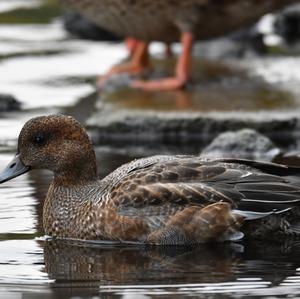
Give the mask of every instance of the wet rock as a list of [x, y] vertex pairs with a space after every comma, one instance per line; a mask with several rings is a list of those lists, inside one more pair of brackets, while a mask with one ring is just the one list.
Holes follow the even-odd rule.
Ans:
[[280, 149], [276, 147], [272, 141], [267, 137], [261, 134], [254, 130], [250, 129], [244, 129], [242, 130], [225, 132], [219, 135], [203, 150], [201, 154], [208, 157], [217, 157], [240, 158], [266, 160], [271, 161], [276, 156], [280, 153]]
[[101, 90], [102, 94], [108, 95], [126, 88], [128, 88], [130, 85], [133, 79], [133, 78], [130, 74], [126, 73], [120, 73], [122, 74], [117, 74], [112, 76], [108, 79], [106, 80], [104, 85]]
[[21, 106], [21, 103], [11, 95], [9, 94], [0, 94], [0, 112], [3, 112], [20, 110]]
[[264, 35], [256, 30], [256, 29], [252, 27], [250, 28], [241, 30], [232, 34], [228, 36], [222, 37], [207, 41], [202, 41], [196, 44], [194, 52], [197, 57], [203, 57], [211, 59], [238, 58], [244, 57], [252, 55], [263, 55], [267, 53], [267, 47], [264, 42]]
[[[185, 90], [180, 90], [164, 92], [148, 92], [126, 88], [131, 79], [128, 75], [115, 77], [109, 80], [97, 101], [95, 110], [87, 122], [95, 144], [121, 144], [142, 144], [153, 145], [162, 144], [188, 146], [199, 145], [198, 152], [206, 146], [218, 135], [227, 131], [235, 131], [246, 128], [252, 129], [271, 138], [277, 145], [279, 141], [285, 140], [285, 149], [294, 139], [288, 137], [300, 131], [299, 101], [290, 91], [282, 90], [277, 86], [265, 83], [260, 77], [250, 76], [243, 70], [232, 64], [229, 66], [219, 62], [215, 63], [201, 59], [194, 59], [192, 75], [194, 82]], [[174, 71], [174, 64], [161, 64], [155, 65], [165, 72], [162, 77], [170, 76]], [[152, 61], [156, 64], [161, 61]]]
[[63, 22], [65, 29], [74, 35], [80, 38], [85, 39], [91, 40], [110, 41], [120, 41], [121, 39], [114, 34], [96, 25], [80, 15], [74, 12], [70, 11], [66, 11], [63, 16]]
[[299, 41], [300, 37], [300, 5], [299, 4], [293, 6], [286, 9], [282, 12], [277, 15], [275, 20], [274, 27], [275, 33], [279, 35], [284, 38], [284, 39], [288, 44], [292, 45], [298, 41]]
[[251, 27], [250, 29], [241, 31], [232, 38], [235, 41], [239, 44], [241, 48], [241, 52], [242, 56], [246, 56], [250, 54], [263, 55], [267, 54], [268, 49], [264, 41], [264, 34], [258, 31], [256, 27]]
[[184, 112], [173, 111], [169, 112], [137, 109], [116, 109], [108, 103], [98, 103], [98, 110], [88, 119], [87, 124], [96, 144], [101, 144], [106, 143], [111, 144], [138, 143], [149, 144], [158, 143], [182, 145], [183, 144], [200, 144], [205, 146], [220, 133], [237, 130], [245, 128], [251, 128], [268, 136], [272, 136], [272, 140], [276, 142], [283, 139], [299, 129], [300, 120], [297, 115], [297, 110], [295, 114], [289, 113], [247, 112], [240, 113], [228, 112], [224, 113], [218, 112], [205, 113], [188, 111]]

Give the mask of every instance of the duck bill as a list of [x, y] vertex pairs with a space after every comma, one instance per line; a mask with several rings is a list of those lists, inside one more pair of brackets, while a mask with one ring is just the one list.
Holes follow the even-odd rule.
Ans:
[[6, 167], [0, 174], [0, 183], [3, 183], [14, 178], [27, 172], [30, 170], [30, 167], [26, 166], [22, 163], [18, 154], [15, 157]]

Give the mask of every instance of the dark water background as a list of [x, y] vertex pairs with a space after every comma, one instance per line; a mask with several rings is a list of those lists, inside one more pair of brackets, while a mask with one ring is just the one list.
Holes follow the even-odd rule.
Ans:
[[[211, 245], [188, 248], [181, 247], [159, 248], [118, 246], [110, 244], [92, 245], [74, 244], [41, 240], [43, 233], [41, 221], [42, 205], [52, 173], [44, 171], [34, 171], [0, 186], [0, 298], [151, 298], [194, 298], [298, 298], [300, 294], [300, 243], [292, 240], [278, 244], [262, 243], [248, 244], [244, 243]], [[94, 91], [89, 79], [104, 71], [124, 55], [122, 46], [115, 44], [84, 42], [67, 36], [58, 20], [59, 10], [53, 1], [15, 0], [0, 0], [0, 92], [12, 93], [23, 102], [23, 111], [2, 114], [0, 120], [0, 169], [4, 167], [14, 155], [18, 133], [24, 121], [34, 115], [64, 111], [73, 111], [76, 115], [76, 109], [69, 108], [80, 104], [79, 98]], [[102, 177], [123, 163], [150, 153], [140, 149], [123, 149], [102, 146], [96, 149], [100, 174]], [[295, 58], [287, 58], [284, 70], [280, 58], [273, 62], [267, 59], [256, 70], [270, 80], [294, 82], [296, 76], [289, 65], [297, 66], [300, 62]], [[151, 154], [172, 152], [199, 153], [199, 148], [157, 148], [151, 150]], [[278, 78], [279, 71], [286, 75]], [[140, 105], [133, 100], [132, 106]], [[99, 59], [99, 52], [103, 53]]]

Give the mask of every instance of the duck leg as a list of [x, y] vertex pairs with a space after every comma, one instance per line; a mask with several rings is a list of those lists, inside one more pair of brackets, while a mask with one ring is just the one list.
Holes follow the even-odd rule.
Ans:
[[129, 51], [130, 55], [130, 61], [126, 63], [118, 65], [109, 70], [109, 71], [98, 80], [98, 88], [102, 88], [107, 79], [116, 74], [125, 73], [134, 74], [139, 74], [146, 70], [149, 66], [148, 43], [146, 42], [130, 38], [126, 39], [126, 45]]
[[132, 56], [133, 56], [136, 49], [139, 44], [139, 40], [138, 40], [134, 38], [127, 38], [126, 37], [125, 42], [126, 47], [129, 52], [129, 57], [132, 58]]
[[182, 44], [182, 52], [179, 58], [176, 68], [175, 77], [166, 78], [158, 80], [146, 81], [140, 80], [134, 81], [132, 85], [133, 87], [151, 91], [160, 90], [174, 90], [183, 88], [186, 84], [190, 78], [191, 66], [191, 55], [194, 37], [191, 32], [186, 32], [182, 34], [181, 42]]

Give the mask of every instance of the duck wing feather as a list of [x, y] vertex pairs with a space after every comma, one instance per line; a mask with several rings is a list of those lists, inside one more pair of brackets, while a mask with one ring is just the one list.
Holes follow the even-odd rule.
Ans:
[[266, 163], [235, 159], [223, 159], [213, 160], [196, 157], [184, 157], [180, 156], [169, 160], [165, 159], [158, 159], [143, 166], [142, 160], [136, 160], [136, 167], [132, 167], [111, 190], [111, 200], [120, 214], [129, 216], [160, 217], [164, 221], [173, 214], [189, 206], [205, 206], [220, 201], [229, 202], [233, 208], [241, 210], [259, 212], [281, 211], [300, 204], [300, 168], [292, 168], [287, 166], [270, 163]]

